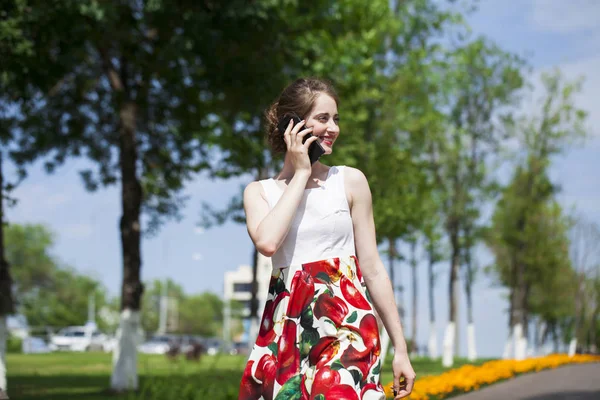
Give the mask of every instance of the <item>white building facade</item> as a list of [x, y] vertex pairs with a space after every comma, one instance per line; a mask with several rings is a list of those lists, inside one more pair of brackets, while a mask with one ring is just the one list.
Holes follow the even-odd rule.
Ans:
[[[248, 265], [240, 265], [237, 270], [224, 272], [224, 300], [226, 307], [224, 314], [224, 329], [223, 331], [224, 341], [229, 343], [232, 340], [230, 331], [232, 316], [228, 307], [229, 301], [240, 301], [244, 306], [243, 314], [247, 318], [250, 314], [250, 308], [252, 281], [252, 267]], [[268, 294], [268, 286], [270, 281], [272, 270], [272, 266], [271, 259], [264, 256], [258, 252], [257, 269], [257, 280], [258, 286], [257, 290], [258, 308], [258, 315], [260, 320]], [[244, 325], [245, 331], [241, 341], [248, 341], [251, 335], [249, 321], [245, 321]]]

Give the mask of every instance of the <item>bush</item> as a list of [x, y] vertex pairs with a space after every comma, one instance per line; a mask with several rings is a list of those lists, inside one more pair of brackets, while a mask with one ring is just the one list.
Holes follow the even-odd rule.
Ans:
[[23, 341], [21, 338], [13, 336], [9, 336], [8, 340], [7, 341], [7, 353], [22, 353], [22, 345]]

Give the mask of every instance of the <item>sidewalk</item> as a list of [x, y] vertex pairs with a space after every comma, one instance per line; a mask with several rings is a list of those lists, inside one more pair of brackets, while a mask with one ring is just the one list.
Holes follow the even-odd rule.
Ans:
[[516, 378], [487, 387], [478, 391], [451, 398], [455, 400], [573, 400], [600, 400], [600, 363], [582, 364], [560, 367], [556, 369], [527, 374]]

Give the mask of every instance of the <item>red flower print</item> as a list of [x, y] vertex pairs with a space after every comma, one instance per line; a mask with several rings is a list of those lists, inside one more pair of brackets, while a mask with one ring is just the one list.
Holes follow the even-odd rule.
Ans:
[[360, 370], [362, 374], [363, 380], [367, 377], [369, 371], [372, 365], [376, 359], [369, 350], [368, 348], [363, 351], [359, 351], [351, 344], [344, 352], [341, 357], [340, 360], [343, 365], [347, 367], [356, 367]]
[[291, 284], [290, 294], [291, 293], [289, 305], [288, 316], [292, 318], [298, 318], [313, 299], [315, 290], [312, 276], [308, 273], [302, 270], [297, 270]]
[[314, 311], [314, 316], [319, 319], [325, 316], [333, 321], [335, 325], [339, 327], [343, 323], [344, 319], [348, 313], [348, 307], [344, 301], [338, 297], [333, 297], [327, 293], [323, 293], [318, 298], [315, 304]]
[[353, 387], [349, 385], [345, 384], [343, 385], [339, 385], [332, 387], [325, 395], [326, 400], [359, 400], [358, 395]]
[[297, 324], [292, 320], [287, 319], [285, 323], [281, 337], [279, 338], [277, 359], [279, 370], [278, 368], [276, 380], [280, 384], [282, 384], [290, 378], [299, 372], [299, 365], [300, 353], [296, 342], [297, 330]]
[[343, 276], [340, 270], [339, 266], [340, 264], [339, 259], [333, 259], [333, 264], [328, 260], [324, 260], [303, 264], [303, 270], [307, 272], [317, 280], [323, 283], [335, 283]]
[[241, 381], [239, 399], [242, 400], [258, 400], [261, 395], [261, 385], [253, 378], [252, 373], [252, 367], [255, 361], [250, 360], [247, 364]]
[[310, 397], [307, 390], [306, 385], [307, 374], [302, 374], [301, 383], [301, 395], [300, 400], [310, 400]]
[[280, 302], [285, 298], [289, 296], [289, 293], [285, 292], [281, 292], [274, 300], [269, 300], [266, 302], [260, 327], [257, 339], [256, 344], [261, 347], [266, 347], [275, 340], [276, 334], [273, 328], [274, 324], [273, 318], [275, 315], [275, 311]]
[[309, 362], [311, 366], [316, 365], [318, 369], [331, 360], [339, 352], [340, 344], [336, 337], [327, 336], [320, 339], [314, 347], [310, 350], [309, 355]]
[[333, 370], [328, 366], [324, 366], [316, 372], [312, 386], [311, 395], [312, 399], [320, 394], [324, 394], [333, 387], [340, 384], [341, 378], [339, 373], [337, 370]]
[[269, 354], [263, 355], [258, 364], [257, 369], [255, 374], [256, 378], [262, 382], [262, 395], [265, 400], [272, 400], [273, 398], [274, 387], [275, 377], [277, 370], [276, 362], [275, 357]]
[[359, 309], [366, 310], [371, 310], [371, 307], [369, 303], [359, 290], [355, 287], [351, 280], [345, 276], [341, 276], [340, 286], [344, 299], [351, 305]]
[[363, 278], [361, 270], [357, 259], [355, 256], [351, 256], [351, 260], [352, 258], [356, 267], [356, 274], [359, 281], [360, 282], [362, 283], [363, 282]]
[[379, 390], [377, 384], [373, 383], [368, 383], [362, 388], [360, 398], [362, 399], [367, 391], [372, 390], [377, 391]]
[[376, 317], [372, 314], [367, 314], [361, 320], [359, 328], [360, 334], [367, 349], [367, 350], [372, 351], [377, 357], [380, 353], [379, 329], [378, 327]]

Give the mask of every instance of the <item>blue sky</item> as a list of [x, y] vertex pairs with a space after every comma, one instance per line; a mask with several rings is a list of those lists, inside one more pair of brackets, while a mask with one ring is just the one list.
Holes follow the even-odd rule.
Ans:
[[[566, 207], [574, 207], [585, 216], [600, 223], [600, 181], [596, 175], [600, 168], [600, 111], [594, 101], [600, 90], [600, 25], [596, 22], [600, 11], [600, 2], [593, 0], [482, 0], [480, 10], [469, 18], [475, 33], [488, 35], [506, 49], [527, 56], [534, 69], [534, 77], [543, 71], [558, 67], [571, 79], [586, 75], [586, 84], [576, 103], [590, 112], [588, 123], [592, 137], [584, 147], [573, 147], [555, 161], [551, 174], [554, 180], [562, 186], [561, 201]], [[7, 212], [9, 221], [15, 223], [44, 223], [58, 235], [53, 253], [64, 262], [99, 278], [113, 294], [119, 293], [121, 277], [121, 253], [118, 229], [120, 211], [119, 192], [116, 187], [89, 194], [84, 189], [77, 171], [87, 166], [86, 161], [71, 161], [52, 175], [46, 175], [39, 163], [29, 170], [30, 176], [14, 193], [20, 203]], [[205, 200], [216, 206], [225, 204], [250, 177], [223, 182], [213, 181], [200, 177], [186, 187], [190, 197], [181, 222], [167, 223], [156, 237], [142, 241], [143, 280], [170, 278], [179, 283], [189, 293], [210, 290], [221, 294], [224, 272], [251, 262], [252, 247], [244, 226], [229, 224], [201, 233], [196, 230], [201, 204]], [[504, 290], [491, 287], [490, 280], [482, 275], [475, 287], [475, 318], [479, 354], [486, 356], [500, 356], [507, 335]], [[440, 342], [447, 316], [447, 262], [439, 265], [439, 282], [437, 287], [436, 310], [438, 314], [438, 335]], [[425, 268], [420, 268], [418, 339], [420, 343], [426, 342], [428, 325]], [[465, 322], [464, 294], [461, 293], [460, 321], [463, 327]], [[466, 352], [465, 329], [461, 328], [461, 354]], [[405, 269], [399, 273], [402, 280], [410, 279], [409, 271]], [[489, 255], [482, 251], [480, 263], [489, 262]], [[404, 322], [406, 333], [410, 332], [410, 318]], [[343, 145], [343, 133], [339, 144]]]

